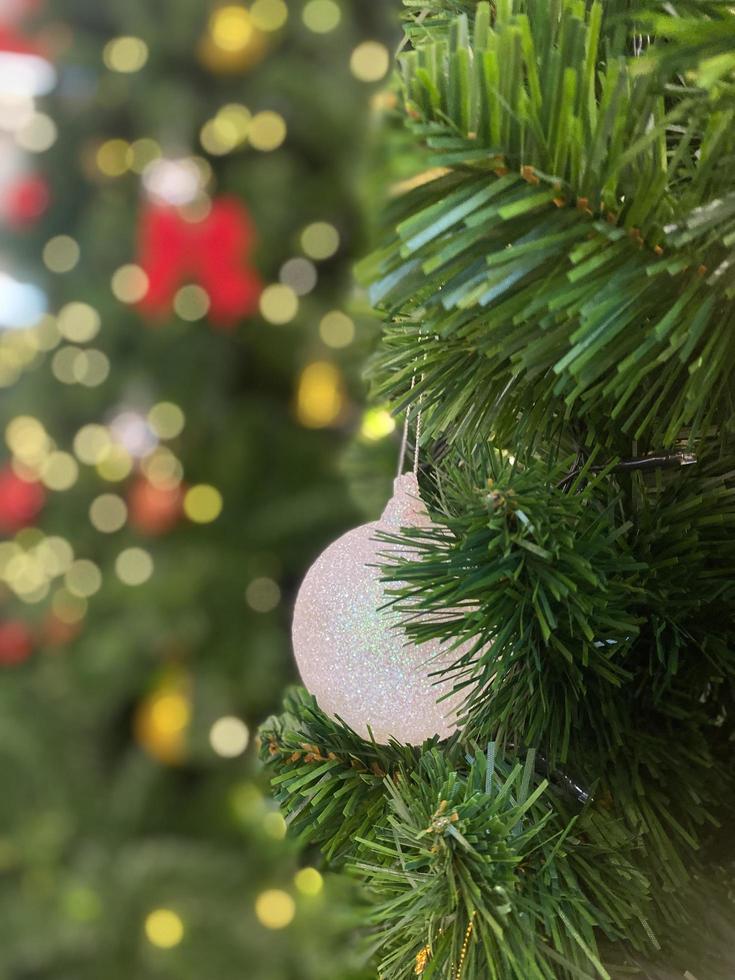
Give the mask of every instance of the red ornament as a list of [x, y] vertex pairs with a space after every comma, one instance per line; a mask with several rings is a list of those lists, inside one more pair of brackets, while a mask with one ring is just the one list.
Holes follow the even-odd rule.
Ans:
[[28, 659], [33, 651], [33, 638], [29, 628], [22, 620], [8, 620], [0, 624], [0, 666], [13, 666], [21, 663]]
[[193, 281], [204, 289], [210, 299], [209, 320], [222, 328], [233, 328], [237, 321], [256, 313], [261, 289], [260, 277], [249, 262], [255, 239], [254, 227], [248, 212], [240, 201], [233, 197], [221, 197], [213, 201], [209, 213], [200, 221], [188, 221], [176, 207], [149, 205], [142, 213], [139, 231], [139, 263], [148, 277], [148, 289], [139, 306], [146, 313], [159, 316], [168, 313], [178, 288]]
[[178, 523], [182, 515], [184, 490], [181, 486], [169, 488], [156, 486], [143, 477], [131, 485], [128, 494], [129, 522], [136, 530], [149, 535], [159, 535], [167, 533]]
[[48, 183], [42, 175], [34, 174], [22, 178], [6, 189], [3, 204], [3, 216], [9, 224], [15, 227], [21, 227], [33, 223], [44, 213], [48, 206], [50, 200], [50, 196]]
[[33, 523], [43, 508], [46, 496], [43, 486], [37, 481], [23, 479], [16, 474], [9, 465], [0, 470], [0, 532], [13, 533], [22, 528]]

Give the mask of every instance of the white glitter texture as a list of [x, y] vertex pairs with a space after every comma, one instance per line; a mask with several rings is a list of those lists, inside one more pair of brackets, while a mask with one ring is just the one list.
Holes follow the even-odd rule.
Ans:
[[380, 567], [389, 552], [404, 556], [410, 555], [411, 547], [390, 546], [376, 539], [378, 531], [394, 532], [405, 526], [424, 526], [431, 523], [414, 476], [410, 473], [395, 480], [394, 493], [380, 520], [355, 528], [330, 545], [309, 570], [297, 597], [293, 623], [293, 646], [302, 681], [326, 714], [340, 717], [359, 734], [368, 738], [368, 724], [377, 743], [386, 743], [390, 736], [404, 743], [417, 745], [435, 734], [446, 739], [457, 727], [453, 717], [461, 699], [457, 695], [438, 704], [436, 700], [452, 687], [451, 680], [438, 683], [429, 676], [443, 662], [453, 662], [463, 649], [450, 650], [450, 645], [434, 639], [418, 646], [408, 641], [403, 631], [395, 626], [400, 616], [391, 609], [384, 609], [386, 598]]

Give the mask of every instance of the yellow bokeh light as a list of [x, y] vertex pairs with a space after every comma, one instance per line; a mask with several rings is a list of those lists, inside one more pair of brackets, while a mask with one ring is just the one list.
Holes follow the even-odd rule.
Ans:
[[129, 452], [119, 444], [111, 443], [104, 452], [102, 456], [95, 465], [97, 472], [101, 478], [109, 482], [119, 482], [125, 479], [132, 471], [134, 462]]
[[43, 261], [47, 268], [52, 272], [61, 274], [71, 271], [78, 263], [80, 256], [80, 249], [78, 243], [68, 235], [58, 235], [50, 239], [44, 247], [42, 255]]
[[57, 318], [57, 327], [61, 335], [68, 340], [77, 343], [84, 343], [89, 341], [97, 335], [101, 326], [101, 322], [99, 314], [93, 307], [86, 303], [80, 302], [70, 302], [63, 306], [59, 311]]
[[108, 69], [122, 73], [131, 73], [139, 71], [147, 62], [149, 53], [147, 44], [140, 38], [132, 36], [122, 36], [109, 41], [103, 49], [103, 61]]
[[336, 310], [327, 313], [320, 322], [319, 331], [320, 338], [328, 346], [334, 349], [341, 349], [347, 347], [354, 341], [356, 332], [355, 325], [352, 319], [342, 312]]
[[139, 302], [147, 293], [149, 286], [149, 281], [146, 273], [142, 268], [134, 264], [127, 264], [117, 269], [113, 275], [111, 281], [112, 292], [121, 303], [132, 304]]
[[306, 255], [315, 260], [323, 260], [328, 259], [335, 255], [340, 245], [340, 237], [336, 227], [326, 222], [315, 222], [306, 227], [301, 234], [301, 245]]
[[260, 923], [268, 929], [277, 930], [285, 928], [292, 922], [295, 915], [295, 902], [288, 893], [277, 889], [271, 889], [260, 894], [256, 899], [255, 908], [256, 915]]
[[310, 0], [306, 4], [303, 11], [303, 20], [308, 29], [316, 33], [329, 33], [339, 25], [341, 18], [341, 11], [339, 5], [333, 0]]
[[298, 313], [299, 305], [298, 297], [291, 287], [283, 284], [272, 284], [265, 288], [261, 294], [259, 304], [261, 314], [266, 321], [275, 325], [283, 325], [293, 320]]
[[161, 147], [157, 141], [149, 137], [144, 137], [134, 141], [131, 146], [132, 156], [132, 160], [130, 164], [131, 169], [137, 173], [142, 174], [146, 167], [155, 160], [159, 159], [162, 155], [162, 151]]
[[216, 721], [212, 726], [209, 733], [209, 739], [211, 747], [216, 754], [224, 758], [235, 758], [241, 755], [247, 748], [250, 736], [249, 731], [245, 723], [235, 716], [224, 716]]
[[185, 417], [181, 407], [171, 402], [162, 402], [153, 406], [147, 416], [149, 424], [157, 436], [162, 439], [171, 439], [177, 437], [183, 430], [185, 423]]
[[250, 13], [244, 6], [228, 5], [220, 8], [211, 15], [209, 29], [213, 42], [221, 49], [228, 52], [238, 52], [246, 48], [253, 38], [255, 28]]
[[102, 533], [114, 533], [123, 527], [127, 518], [127, 505], [122, 498], [114, 494], [102, 494], [95, 499], [90, 506], [89, 515], [92, 525]]
[[8, 423], [5, 430], [5, 436], [7, 445], [17, 459], [28, 466], [33, 467], [39, 466], [47, 456], [53, 446], [42, 424], [32, 416], [17, 416]]
[[206, 291], [201, 286], [190, 284], [179, 289], [174, 298], [174, 310], [181, 319], [191, 322], [201, 319], [209, 312], [210, 300]]
[[123, 584], [131, 586], [139, 586], [149, 580], [153, 573], [154, 567], [153, 560], [149, 553], [141, 548], [134, 547], [123, 550], [117, 557], [115, 563], [115, 571], [117, 576]]
[[109, 375], [111, 367], [107, 355], [97, 349], [90, 349], [80, 352], [73, 364], [74, 380], [87, 387], [96, 387], [103, 383]]
[[64, 579], [66, 588], [71, 595], [80, 598], [88, 598], [98, 592], [102, 584], [102, 576], [99, 567], [91, 561], [83, 559], [74, 562], [66, 573]]
[[149, 913], [145, 921], [145, 933], [148, 940], [152, 945], [162, 949], [170, 949], [176, 946], [182, 941], [184, 934], [184, 926], [182, 920], [176, 913], [169, 909], [160, 908]]
[[64, 574], [71, 566], [74, 559], [73, 549], [69, 542], [59, 536], [50, 536], [43, 539], [36, 547], [36, 554], [47, 575], [52, 578]]
[[282, 814], [277, 811], [269, 811], [263, 818], [262, 825], [264, 830], [267, 835], [275, 840], [284, 840], [287, 834], [287, 824]]
[[56, 590], [52, 596], [51, 605], [52, 610], [57, 619], [68, 625], [73, 625], [81, 621], [87, 613], [88, 605], [86, 599], [80, 596], [74, 595], [64, 588]]
[[376, 442], [388, 436], [396, 430], [396, 423], [390, 412], [385, 409], [377, 408], [371, 408], [364, 413], [360, 430], [361, 434], [366, 440]]
[[43, 113], [34, 113], [15, 133], [15, 140], [19, 147], [27, 152], [38, 153], [44, 152], [50, 148], [56, 140], [58, 133], [56, 125], [50, 117]]
[[52, 490], [63, 491], [73, 486], [78, 477], [78, 464], [72, 455], [61, 451], [54, 451], [47, 456], [40, 467], [40, 477], [45, 486]]
[[188, 726], [191, 720], [191, 706], [188, 700], [182, 693], [175, 692], [156, 694], [151, 703], [151, 713], [152, 721], [159, 730], [167, 734], [177, 734], [183, 732]]
[[115, 138], [104, 142], [97, 151], [96, 158], [96, 163], [99, 170], [105, 177], [119, 177], [132, 167], [134, 160], [133, 150], [129, 143], [123, 139]]
[[251, 581], [246, 588], [245, 597], [248, 606], [255, 611], [261, 613], [266, 613], [276, 609], [281, 599], [281, 590], [279, 586], [273, 579], [266, 577], [260, 577]]
[[183, 468], [181, 463], [173, 453], [167, 447], [158, 447], [152, 454], [144, 459], [141, 466], [143, 473], [150, 483], [161, 489], [173, 489], [181, 483], [183, 476]]
[[390, 67], [390, 53], [384, 44], [376, 41], [366, 41], [357, 46], [352, 53], [350, 61], [350, 68], [352, 73], [358, 80], [369, 83], [377, 82], [386, 77]]
[[323, 877], [317, 869], [311, 867], [307, 867], [298, 871], [294, 878], [294, 882], [297, 889], [300, 893], [309, 897], [315, 897], [323, 890], [324, 884]]
[[218, 518], [221, 513], [223, 505], [222, 494], [212, 485], [200, 484], [192, 487], [186, 492], [183, 505], [186, 516], [193, 522], [203, 524], [212, 522]]
[[254, 25], [258, 30], [269, 32], [278, 30], [284, 26], [288, 18], [288, 8], [284, 0], [255, 0], [250, 9], [251, 18]]
[[334, 423], [339, 417], [343, 408], [342, 382], [340, 373], [334, 365], [328, 362], [315, 362], [304, 368], [299, 381], [297, 399], [297, 416], [301, 424], [309, 428], [321, 428]]
[[79, 347], [73, 346], [64, 346], [54, 353], [51, 363], [51, 369], [55, 378], [62, 383], [70, 385], [76, 383], [78, 377], [79, 359], [83, 356], [83, 352]]
[[73, 443], [74, 452], [79, 460], [88, 465], [95, 465], [103, 459], [112, 445], [111, 437], [109, 431], [101, 425], [92, 423], [84, 426], [76, 433]]
[[282, 145], [286, 138], [287, 134], [286, 122], [280, 114], [272, 111], [264, 111], [256, 114], [251, 121], [248, 135], [250, 144], [258, 150], [265, 152], [273, 151]]
[[45, 314], [37, 324], [32, 329], [38, 349], [42, 351], [49, 351], [53, 349], [58, 345], [60, 338], [56, 318], [50, 314]]

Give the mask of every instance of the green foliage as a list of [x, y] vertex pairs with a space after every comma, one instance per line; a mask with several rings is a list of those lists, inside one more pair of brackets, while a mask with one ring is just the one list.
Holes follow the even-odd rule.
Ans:
[[342, 725], [325, 717], [303, 691], [289, 694], [286, 715], [268, 720], [262, 731], [262, 759], [277, 770], [272, 784], [294, 830], [306, 839], [329, 846], [364, 884], [371, 899], [369, 948], [380, 958], [379, 973], [387, 979], [413, 976], [415, 964], [424, 963], [424, 977], [505, 978], [551, 980], [555, 977], [608, 977], [597, 955], [596, 928], [610, 939], [628, 936], [640, 950], [656, 947], [646, 916], [651, 903], [646, 875], [635, 866], [638, 839], [602, 809], [591, 807], [582, 810], [537, 774], [533, 751], [521, 763], [507, 760], [491, 745], [487, 753], [463, 750], [457, 742], [442, 748], [429, 743], [421, 749], [367, 744]]
[[[473, 15], [427, 29], [402, 58], [407, 111], [417, 137], [433, 149], [433, 162], [449, 172], [406, 195], [395, 239], [362, 270], [391, 321], [376, 371], [378, 392], [404, 405], [412, 375], [420, 373], [427, 436], [455, 426], [474, 435], [490, 425], [506, 441], [520, 436], [572, 410], [578, 418], [599, 420], [600, 414], [622, 434], [671, 446], [686, 424], [692, 438], [731, 405], [732, 314], [731, 221], [706, 206], [730, 190], [733, 147], [732, 105], [726, 101], [713, 112], [706, 91], [693, 85], [667, 86], [659, 71], [646, 71], [632, 54], [629, 36], [603, 19], [601, 3], [514, 1], [496, 6], [479, 2]], [[691, 54], [673, 38], [666, 48], [670, 74], [686, 67]]]

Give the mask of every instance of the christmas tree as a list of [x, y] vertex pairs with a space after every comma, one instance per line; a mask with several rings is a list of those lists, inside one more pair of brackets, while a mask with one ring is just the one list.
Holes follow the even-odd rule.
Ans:
[[242, 976], [265, 980], [362, 977], [349, 946], [348, 888], [317, 870], [317, 854], [298, 855], [256, 769], [255, 728], [275, 707], [293, 668], [288, 647], [288, 597], [303, 568], [318, 547], [356, 520], [364, 503], [346, 494], [338, 460], [349, 435], [359, 434], [358, 456], [380, 482], [383, 442], [394, 424], [384, 410], [362, 410], [361, 365], [375, 331], [362, 298], [352, 294], [349, 266], [364, 249], [359, 182], [377, 112], [372, 100], [388, 70], [393, 26], [383, 3], [359, 10], [333, 0], [202, 3], [197, 0], [65, 0], [37, 2], [0, 3], [0, 235], [0, 440], [0, 976], [5, 980], [97, 980]]
[[[400, 113], [421, 157], [412, 178], [392, 186], [383, 245], [361, 270], [385, 319], [384, 337], [372, 367], [375, 394], [407, 414], [421, 491], [404, 476], [383, 521], [370, 527], [384, 627], [364, 610], [351, 620], [349, 565], [364, 568], [362, 538], [345, 536], [315, 565], [304, 586], [317, 669], [312, 671], [297, 604], [296, 645], [312, 694], [297, 689], [262, 732], [263, 753], [292, 832], [364, 884], [366, 946], [381, 978], [524, 979], [570, 977], [726, 978], [734, 975], [732, 894], [734, 566], [733, 319], [735, 17], [728, 3], [572, 0], [405, 0], [405, 39], [399, 57]], [[414, 706], [428, 740], [387, 738], [384, 708], [393, 704], [390, 735], [404, 731], [411, 702], [396, 680], [419, 650], [454, 732], [447, 739], [416, 692]], [[409, 490], [416, 506], [396, 529], [393, 508]], [[338, 565], [344, 598], [326, 586]], [[358, 668], [374, 663], [369, 690]]]

